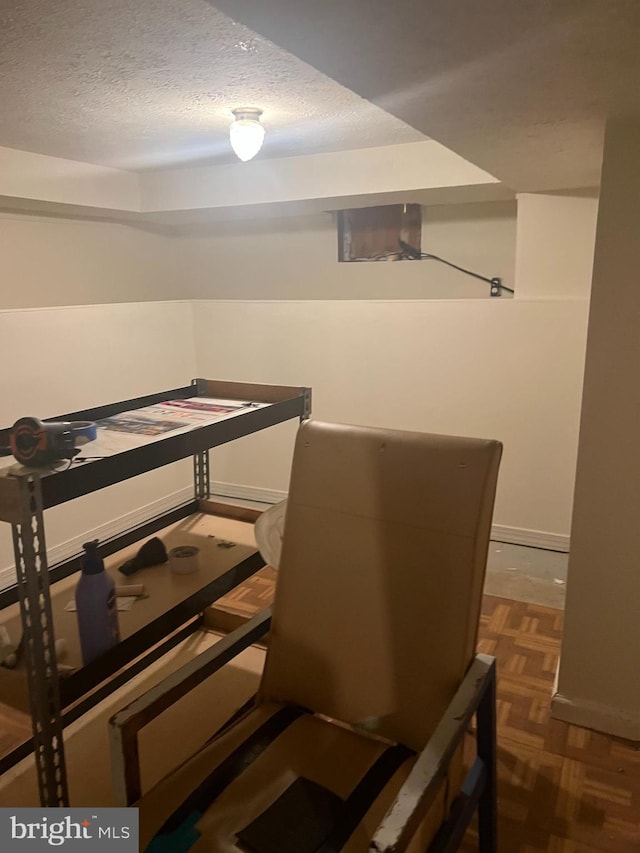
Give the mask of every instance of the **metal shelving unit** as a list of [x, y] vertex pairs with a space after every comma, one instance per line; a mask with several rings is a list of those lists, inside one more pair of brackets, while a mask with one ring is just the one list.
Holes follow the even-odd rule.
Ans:
[[[19, 601], [23, 633], [22, 643], [31, 706], [33, 741], [13, 752], [13, 763], [33, 749], [42, 806], [67, 806], [68, 800], [63, 739], [63, 728], [199, 626], [198, 612], [263, 566], [259, 553], [253, 553], [191, 597], [65, 681], [63, 692], [58, 676], [49, 585], [80, 570], [79, 556], [49, 569], [45, 541], [44, 510], [190, 456], [194, 459], [194, 499], [100, 544], [99, 553], [103, 558], [198, 511], [200, 501], [209, 498], [209, 449], [295, 418], [302, 420], [311, 416], [311, 392], [310, 388], [196, 379], [188, 386], [47, 419], [54, 421], [95, 421], [165, 401], [199, 396], [267, 404], [218, 422], [159, 439], [147, 445], [56, 472], [23, 471], [0, 476], [0, 520], [12, 524], [17, 577], [16, 585], [0, 593], [0, 609]], [[9, 429], [0, 431], [0, 444], [8, 444]], [[130, 661], [136, 662], [123, 673], [120, 669]], [[1, 761], [0, 770], [6, 769], [6, 761]], [[99, 687], [109, 677], [108, 686]]]

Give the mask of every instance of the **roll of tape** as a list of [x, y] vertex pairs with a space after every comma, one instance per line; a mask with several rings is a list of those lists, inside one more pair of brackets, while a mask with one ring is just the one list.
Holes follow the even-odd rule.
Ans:
[[198, 567], [199, 548], [192, 546], [179, 546], [170, 550], [168, 554], [170, 569], [173, 572], [179, 574], [188, 574], [196, 571]]

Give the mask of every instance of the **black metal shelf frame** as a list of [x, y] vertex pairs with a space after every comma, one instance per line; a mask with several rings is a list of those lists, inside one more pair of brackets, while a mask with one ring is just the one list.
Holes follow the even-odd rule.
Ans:
[[[68, 806], [68, 795], [62, 733], [64, 726], [134, 675], [186, 633], [196, 630], [199, 612], [263, 566], [264, 562], [258, 553], [249, 556], [187, 600], [183, 601], [89, 666], [84, 668], [61, 685], [57, 670], [49, 585], [80, 569], [79, 556], [48, 569], [42, 511], [190, 456], [194, 458], [194, 500], [189, 502], [101, 543], [100, 554], [105, 557], [197, 511], [200, 499], [209, 497], [209, 449], [294, 418], [303, 420], [311, 415], [311, 389], [224, 382], [197, 379], [187, 386], [51, 418], [50, 421], [98, 420], [167, 400], [203, 396], [266, 403], [224, 420], [177, 435], [161, 438], [148, 445], [49, 474], [27, 471], [14, 477], [0, 477], [0, 506], [3, 520], [11, 522], [18, 584], [0, 593], [0, 609], [19, 600], [23, 629], [23, 649], [26, 660], [34, 738], [1, 760], [0, 769], [23, 756], [26, 749], [34, 751], [42, 806]], [[0, 430], [0, 444], [7, 444], [10, 429]]]

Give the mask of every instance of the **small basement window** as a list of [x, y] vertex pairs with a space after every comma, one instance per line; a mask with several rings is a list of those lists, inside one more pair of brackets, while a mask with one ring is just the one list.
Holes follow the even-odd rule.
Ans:
[[420, 204], [395, 204], [382, 206], [344, 210], [338, 211], [338, 258], [339, 262], [394, 260], [399, 260], [406, 256], [401, 247], [401, 243], [410, 246], [419, 253], [421, 248], [422, 209]]

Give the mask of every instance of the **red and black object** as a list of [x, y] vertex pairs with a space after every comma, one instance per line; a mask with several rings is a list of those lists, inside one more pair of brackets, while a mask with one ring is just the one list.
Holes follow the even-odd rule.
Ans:
[[10, 432], [10, 451], [19, 463], [34, 468], [42, 467], [64, 459], [71, 459], [79, 453], [78, 446], [94, 440], [97, 434], [95, 423], [88, 421], [66, 422], [43, 422], [34, 417], [24, 417], [17, 420]]

